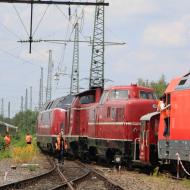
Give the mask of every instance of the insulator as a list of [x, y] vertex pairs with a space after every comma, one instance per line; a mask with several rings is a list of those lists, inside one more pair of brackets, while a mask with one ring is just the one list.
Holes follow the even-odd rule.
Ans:
[[70, 21], [71, 13], [71, 7], [69, 6], [68, 11], [69, 19]]

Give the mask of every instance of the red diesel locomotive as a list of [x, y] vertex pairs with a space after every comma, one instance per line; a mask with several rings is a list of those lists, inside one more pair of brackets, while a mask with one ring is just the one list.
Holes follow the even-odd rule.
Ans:
[[[174, 79], [170, 84], [166, 90], [165, 95], [166, 93], [166, 103], [169, 110], [169, 119], [167, 123], [165, 123], [161, 112], [161, 118], [159, 127], [158, 138], [158, 153], [160, 159], [164, 161], [168, 161], [169, 160], [171, 164], [176, 164], [177, 160], [183, 161], [183, 164], [188, 171], [190, 171], [190, 121], [189, 117], [190, 113], [190, 72], [184, 76], [179, 78]], [[182, 166], [182, 162], [181, 163]]]
[[67, 121], [66, 114], [67, 110], [70, 106], [73, 99], [73, 96], [69, 95], [68, 96], [59, 98], [55, 100], [48, 102], [45, 104], [43, 110], [42, 109], [38, 116], [36, 133], [37, 135], [37, 143], [39, 147], [45, 150], [52, 152], [54, 152], [54, 146], [57, 135], [65, 125]]
[[[176, 159], [176, 152], [174, 153], [172, 149], [176, 151], [174, 147], [175, 146], [170, 147], [170, 143], [169, 143], [171, 136], [170, 137], [170, 133], [171, 130], [173, 135], [174, 127], [178, 128], [180, 122], [178, 120], [179, 118], [179, 114], [181, 110], [176, 109], [178, 106], [176, 107], [176, 103], [180, 101], [179, 98], [184, 95], [181, 94], [185, 93], [181, 91], [177, 99], [176, 92], [180, 92], [177, 90], [179, 90], [177, 86], [180, 84], [181, 78], [176, 78], [171, 81], [167, 87], [163, 96], [164, 98], [165, 96], [165, 107], [161, 112], [157, 112], [149, 113], [141, 117], [141, 126], [139, 144], [140, 147], [139, 152], [140, 157], [139, 155], [140, 162], [146, 165], [155, 165], [159, 163], [157, 162], [162, 160], [164, 161], [174, 159]], [[181, 133], [175, 134], [177, 135], [179, 139], [180, 134]], [[170, 151], [173, 153], [169, 155], [168, 154]], [[175, 114], [174, 115], [174, 111], [175, 109]], [[177, 124], [176, 121], [177, 121], [179, 122]], [[182, 118], [181, 115], [180, 118]]]
[[[190, 72], [184, 76], [173, 79], [169, 84], [165, 92], [166, 101], [165, 102], [165, 109], [160, 112], [156, 112], [147, 114], [141, 117], [141, 121], [140, 148], [140, 162], [146, 164], [154, 164], [160, 161], [164, 164], [169, 164], [173, 167], [170, 168], [174, 171], [178, 170], [178, 174], [184, 175], [185, 173], [189, 175], [190, 167], [190, 122], [189, 118], [190, 110], [190, 102], [189, 104], [190, 96]], [[179, 167], [176, 166], [179, 164]]]
[[143, 115], [156, 110], [157, 101], [152, 89], [138, 86], [136, 85], [132, 85], [128, 86], [117, 86], [106, 89], [104, 91], [100, 88], [97, 88], [85, 91], [69, 98], [70, 101], [64, 101], [66, 97], [62, 101], [63, 103], [61, 108], [50, 107], [40, 113], [38, 118], [37, 137], [37, 141], [38, 145], [49, 150], [54, 151], [54, 147], [55, 137], [62, 128], [64, 129], [65, 135], [68, 145], [68, 152], [76, 157], [89, 158], [94, 158], [98, 156], [103, 156], [106, 160], [110, 162], [117, 159], [129, 162], [134, 159], [134, 157], [138, 158], [138, 140], [140, 133], [140, 117]]

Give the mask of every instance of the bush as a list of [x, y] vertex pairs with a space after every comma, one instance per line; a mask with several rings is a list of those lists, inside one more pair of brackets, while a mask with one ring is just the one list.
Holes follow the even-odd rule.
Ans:
[[4, 139], [1, 135], [0, 137], [0, 151], [4, 150], [5, 144]]
[[7, 158], [11, 158], [12, 156], [10, 150], [1, 150], [0, 153], [0, 160]]
[[37, 154], [37, 150], [36, 146], [32, 145], [27, 145], [23, 147], [14, 147], [12, 150], [12, 156], [15, 162], [18, 163], [28, 162], [33, 160], [36, 156]]

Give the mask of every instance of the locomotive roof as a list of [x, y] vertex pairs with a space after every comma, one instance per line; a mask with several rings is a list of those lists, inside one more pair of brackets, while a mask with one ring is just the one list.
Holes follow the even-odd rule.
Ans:
[[46, 110], [59, 107], [60, 102], [62, 102], [62, 106], [65, 108], [69, 108], [68, 107], [71, 103], [73, 99], [73, 95], [66, 95], [68, 96], [64, 96], [48, 102], [45, 104], [43, 110]]
[[95, 87], [93, 88], [92, 88], [88, 90], [83, 91], [77, 94], [75, 94], [75, 96], [79, 96], [85, 94], [87, 94], [94, 91], [95, 93], [96, 89], [100, 88], [98, 89], [103, 89], [100, 87]]
[[152, 91], [152, 88], [145, 87], [136, 85], [137, 84], [130, 84], [132, 85], [128, 85], [124, 86], [125, 85], [121, 86], [112, 86], [104, 89], [107, 90], [125, 90], [135, 88], [141, 89], [148, 90]]
[[170, 82], [165, 91], [165, 93], [169, 93], [175, 90], [176, 87], [179, 83], [181, 79], [181, 77], [178, 77], [174, 79]]

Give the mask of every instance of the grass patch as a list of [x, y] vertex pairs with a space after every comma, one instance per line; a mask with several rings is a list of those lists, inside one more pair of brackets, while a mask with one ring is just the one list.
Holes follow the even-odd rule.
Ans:
[[190, 190], [190, 180], [188, 179], [183, 179], [181, 182], [184, 186], [189, 188]]
[[13, 136], [11, 140], [11, 144], [8, 149], [7, 147], [5, 150], [1, 149], [0, 152], [0, 160], [7, 158], [12, 158], [16, 165], [16, 163], [19, 163], [30, 162], [36, 159], [36, 155], [37, 156], [39, 152], [38, 148], [34, 139], [36, 138], [33, 138], [33, 141], [31, 145], [27, 145], [25, 141], [25, 134], [22, 134], [22, 133], [18, 135], [14, 137]]
[[14, 147], [12, 150], [12, 157], [16, 164], [17, 163], [30, 162], [36, 158], [38, 151], [36, 146], [32, 144], [33, 145], [26, 145], [23, 147]]
[[31, 171], [36, 171], [37, 166], [33, 165], [29, 165], [27, 168]]
[[11, 158], [12, 156], [11, 151], [9, 150], [1, 150], [0, 153], [0, 160], [7, 158]]

